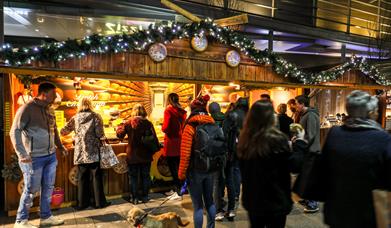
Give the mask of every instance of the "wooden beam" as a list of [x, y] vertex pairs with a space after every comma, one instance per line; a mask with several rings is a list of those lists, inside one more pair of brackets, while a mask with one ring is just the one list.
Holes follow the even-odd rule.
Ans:
[[[190, 83], [221, 85], [228, 84], [231, 80], [216, 80], [200, 79], [196, 76], [191, 78], [184, 78], [183, 76], [175, 75], [168, 75], [163, 77], [150, 74], [146, 74], [130, 73], [132, 74], [109, 72], [81, 71], [65, 69], [36, 68], [28, 67], [20, 67], [0, 66], [0, 73], [9, 73], [29, 75], [45, 75], [58, 76], [79, 77], [103, 79], [115, 79], [137, 81], [167, 82]], [[391, 86], [373, 85], [367, 85], [347, 83], [335, 83], [329, 82], [316, 85], [308, 85], [297, 83], [282, 82], [278, 83], [259, 81], [248, 81], [242, 80], [237, 82], [238, 83], [245, 86], [247, 85], [257, 87], [276, 87], [299, 88], [313, 88], [336, 89], [391, 89]]]
[[161, 0], [161, 3], [171, 9], [179, 13], [192, 21], [196, 22], [200, 22], [201, 20], [201, 19], [188, 11], [167, 0]]
[[244, 24], [248, 23], [248, 15], [246, 14], [240, 14], [240, 15], [224, 18], [218, 19], [214, 21], [217, 24], [223, 27], [226, 26], [236, 25], [240, 24]]

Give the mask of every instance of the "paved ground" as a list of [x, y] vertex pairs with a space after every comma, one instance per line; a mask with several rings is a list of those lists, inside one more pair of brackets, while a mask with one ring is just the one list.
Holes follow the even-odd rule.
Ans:
[[[67, 228], [74, 228], [78, 227], [87, 228], [112, 228], [133, 227], [126, 220], [127, 212], [134, 206], [123, 199], [116, 199], [111, 201], [112, 205], [103, 209], [89, 209], [82, 211], [76, 211], [72, 208], [64, 208], [56, 210], [53, 213], [60, 218], [65, 220], [65, 224], [58, 227]], [[288, 217], [286, 228], [323, 228], [327, 227], [322, 223], [322, 213], [308, 214], [302, 213], [303, 209], [300, 205], [295, 204], [294, 209]], [[192, 218], [192, 207], [189, 195], [186, 195], [182, 201], [169, 201], [156, 211], [156, 214], [172, 211], [177, 212], [182, 218], [191, 222], [188, 227], [193, 227]], [[225, 221], [216, 223], [216, 228], [223, 228], [228, 227], [232, 228], [236, 227], [241, 228], [248, 227], [249, 225], [246, 212], [240, 205], [234, 222]], [[147, 210], [158, 206], [164, 199], [164, 195], [157, 193], [151, 194], [152, 200], [145, 204], [136, 205], [139, 207]], [[2, 217], [0, 220], [0, 228], [12, 228], [14, 223], [15, 217]], [[35, 225], [39, 225], [39, 219], [37, 213], [33, 213], [31, 216], [31, 223]], [[206, 219], [204, 215], [204, 225], [206, 221]]]

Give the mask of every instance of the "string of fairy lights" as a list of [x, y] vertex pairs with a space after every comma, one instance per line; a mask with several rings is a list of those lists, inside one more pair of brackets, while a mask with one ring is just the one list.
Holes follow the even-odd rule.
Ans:
[[199, 22], [188, 23], [190, 24], [164, 22], [159, 24], [152, 24], [146, 29], [139, 29], [130, 34], [125, 34], [110, 36], [92, 35], [80, 40], [76, 39], [70, 39], [60, 42], [48, 42], [36, 47], [13, 48], [9, 43], [2, 46], [1, 53], [5, 63], [9, 65], [16, 66], [30, 64], [34, 61], [52, 62], [56, 63], [71, 58], [81, 58], [89, 54], [102, 53], [117, 53], [137, 51], [144, 51], [150, 44], [159, 43], [167, 43], [172, 42], [176, 39], [191, 38], [195, 36], [201, 37], [205, 36], [212, 41], [216, 41], [234, 48], [250, 58], [254, 61], [260, 64], [270, 64], [275, 72], [286, 77], [290, 77], [295, 78], [304, 84], [317, 84], [336, 80], [338, 78], [346, 72], [353, 69], [358, 69], [371, 78], [377, 83], [381, 85], [387, 86], [391, 85], [391, 81], [387, 79], [385, 75], [380, 72], [378, 68], [371, 64], [364, 58], [353, 57], [348, 61], [335, 68], [316, 73], [305, 72], [275, 53], [256, 49], [253, 41], [245, 36], [226, 27], [220, 27], [209, 18]]

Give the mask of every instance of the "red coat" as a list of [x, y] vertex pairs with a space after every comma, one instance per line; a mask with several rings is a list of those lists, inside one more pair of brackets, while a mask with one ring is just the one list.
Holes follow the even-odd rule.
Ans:
[[164, 119], [163, 123], [162, 130], [165, 134], [163, 156], [180, 156], [180, 146], [181, 142], [182, 130], [184, 123], [186, 119], [186, 111], [183, 109], [175, 107], [169, 105], [166, 109], [164, 113]]

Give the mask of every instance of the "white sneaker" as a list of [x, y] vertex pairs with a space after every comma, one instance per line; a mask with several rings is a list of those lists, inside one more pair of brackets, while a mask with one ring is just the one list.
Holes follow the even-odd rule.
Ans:
[[177, 195], [179, 194], [175, 192], [175, 193], [168, 197], [170, 201], [171, 200], [182, 200], [183, 198], [184, 197]]
[[168, 192], [163, 193], [167, 196], [170, 196], [174, 194], [176, 192], [172, 190], [171, 190]]
[[23, 221], [15, 222], [14, 227], [15, 228], [37, 228], [37, 226], [32, 225], [28, 223], [28, 220], [21, 220]]
[[64, 220], [59, 219], [55, 217], [52, 214], [52, 216], [46, 219], [41, 219], [40, 222], [40, 226], [54, 226], [64, 224]]
[[223, 221], [224, 217], [225, 217], [224, 212], [221, 212], [217, 213], [215, 217], [215, 221]]
[[229, 213], [227, 213], [227, 217], [232, 218], [230, 217], [235, 217], [236, 215], [235, 211], [229, 211]]

